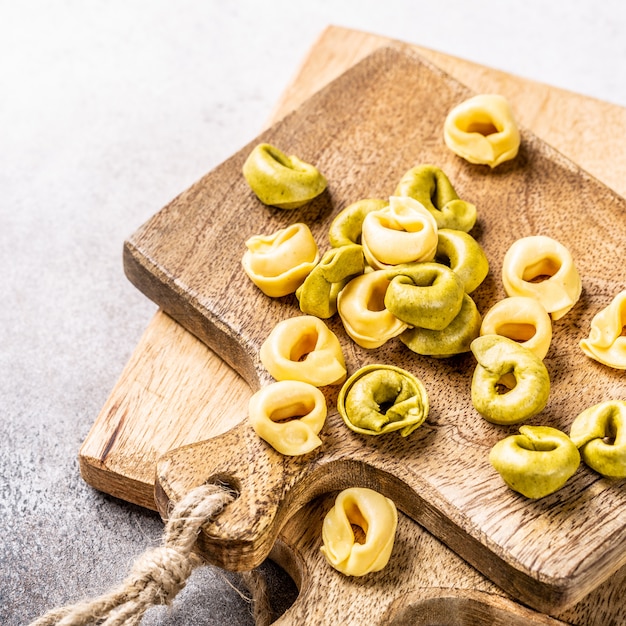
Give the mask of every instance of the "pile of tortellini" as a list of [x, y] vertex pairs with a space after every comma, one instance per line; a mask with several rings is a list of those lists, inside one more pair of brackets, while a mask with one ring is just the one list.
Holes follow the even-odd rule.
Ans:
[[248, 276], [268, 295], [275, 297], [295, 293], [303, 313], [325, 320], [338, 313], [348, 335], [359, 345], [367, 349], [377, 348], [396, 336], [413, 351], [422, 355], [445, 357], [469, 351], [471, 342], [479, 335], [481, 317], [470, 295], [488, 275], [489, 265], [481, 246], [469, 233], [476, 221], [476, 207], [471, 203], [460, 199], [445, 173], [435, 165], [425, 164], [410, 169], [402, 178], [390, 199], [363, 199], [349, 205], [334, 218], [329, 230], [330, 249], [319, 259], [318, 248], [309, 229], [304, 223], [297, 223], [268, 236], [257, 236], [248, 240], [243, 265]]
[[[543, 234], [517, 239], [505, 253], [501, 277], [507, 296], [481, 316], [471, 296], [490, 272], [486, 254], [470, 233], [478, 216], [473, 203], [460, 199], [447, 175], [436, 165], [421, 164], [405, 172], [389, 199], [365, 198], [350, 204], [333, 219], [328, 234], [330, 249], [322, 256], [308, 225], [299, 222], [273, 233], [249, 238], [242, 262], [246, 274], [267, 296], [278, 297], [295, 294], [303, 314], [289, 331], [290, 338], [315, 337], [315, 361], [304, 379], [290, 371], [297, 365], [292, 339], [277, 339], [279, 333], [285, 334], [289, 321], [280, 323], [261, 350], [263, 363], [277, 380], [294, 377], [311, 385], [343, 384], [347, 374], [338, 340], [332, 338], [332, 359], [322, 364], [318, 359], [329, 351], [328, 330], [321, 321], [338, 314], [348, 336], [364, 349], [374, 349], [397, 337], [414, 353], [443, 359], [472, 350], [477, 363], [471, 380], [471, 402], [479, 414], [490, 423], [505, 425], [522, 423], [539, 414], [547, 405], [551, 384], [544, 360], [552, 339], [552, 322], [568, 314], [581, 295], [582, 283], [568, 248]], [[576, 471], [582, 459], [602, 476], [626, 478], [626, 400], [608, 400], [581, 413], [572, 424], [570, 435], [548, 426], [521, 426], [519, 434], [504, 438], [490, 451], [490, 461], [509, 487], [533, 499], [558, 491]], [[399, 430], [404, 437], [424, 422], [428, 413], [428, 397], [421, 383], [408, 372], [385, 364], [356, 371], [343, 385], [337, 409], [350, 429], [362, 434], [380, 434]], [[484, 95], [466, 101], [451, 111], [443, 128], [446, 145], [465, 161], [495, 167], [517, 155], [520, 139], [509, 105], [500, 96]], [[325, 191], [327, 180], [315, 167], [266, 143], [255, 148], [244, 166], [244, 176], [261, 202], [287, 210], [301, 206]], [[626, 370], [626, 294], [624, 290], [592, 320], [590, 336], [579, 343], [585, 355], [611, 367]], [[284, 454], [303, 454], [322, 444], [317, 435], [326, 415], [318, 412], [321, 398], [295, 388], [289, 410], [281, 405], [277, 414], [316, 414], [288, 432]], [[266, 440], [287, 435], [286, 426], [275, 424], [269, 390], [265, 392], [268, 404], [260, 413]], [[395, 411], [382, 413], [378, 406], [391, 400]], [[285, 388], [275, 397], [290, 397]]]

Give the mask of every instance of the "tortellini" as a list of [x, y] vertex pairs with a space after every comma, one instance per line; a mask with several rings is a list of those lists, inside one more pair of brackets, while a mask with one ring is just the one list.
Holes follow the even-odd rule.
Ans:
[[446, 118], [443, 131], [445, 143], [454, 153], [473, 164], [485, 164], [493, 168], [504, 162], [512, 159], [517, 155], [521, 141], [519, 130], [509, 103], [504, 97], [496, 94], [480, 94], [466, 100], [452, 109]]
[[489, 273], [489, 265], [488, 260], [482, 248], [474, 238], [464, 231], [451, 229], [438, 229], [438, 244], [434, 261], [447, 266], [460, 278], [466, 293], [470, 294], [477, 289]]
[[408, 324], [399, 319], [385, 307], [385, 295], [390, 284], [388, 273], [385, 269], [366, 273], [354, 278], [340, 291], [337, 301], [337, 309], [347, 334], [361, 347], [371, 349], [379, 347], [408, 328]]
[[609, 400], [595, 405], [585, 410], [576, 417], [570, 428], [570, 438], [579, 449], [583, 460], [586, 464], [601, 475], [612, 478], [626, 478], [626, 400]]
[[463, 302], [464, 290], [462, 282], [454, 272], [446, 266], [433, 262], [414, 264], [400, 267], [388, 271], [390, 283], [385, 295], [384, 301], [386, 308], [398, 318], [409, 325], [434, 330], [444, 330], [460, 312]]
[[308, 226], [303, 223], [297, 223], [277, 231], [271, 235], [257, 235], [250, 238], [245, 242], [247, 249], [243, 256], [242, 263], [244, 270], [250, 279], [267, 295], [271, 297], [279, 297], [294, 293], [317, 264], [319, 259], [318, 247]]
[[435, 219], [438, 228], [454, 229], [469, 232], [475, 224], [477, 217], [477, 213], [475, 205], [460, 199], [446, 174], [438, 167], [428, 164], [424, 164], [415, 167], [406, 172], [401, 179], [395, 191], [395, 196], [408, 196], [413, 198], [423, 205]]
[[[330, 565], [347, 576], [360, 576], [381, 570], [387, 565], [393, 550], [398, 517], [396, 507], [392, 500], [373, 490], [366, 488], [350, 488], [339, 493], [334, 504], [325, 517], [322, 528], [322, 545], [321, 550]], [[364, 541], [356, 541], [353, 525], [359, 527], [365, 536]]]
[[591, 322], [591, 329], [588, 337], [580, 341], [580, 347], [587, 356], [607, 366], [621, 370], [626, 369], [626, 336], [624, 336], [624, 328], [626, 324], [626, 289], [617, 294], [608, 306], [595, 315]]
[[260, 353], [261, 362], [270, 374], [277, 380], [297, 380], [310, 383], [316, 387], [341, 384], [345, 380], [347, 372], [340, 342], [336, 336], [323, 321], [314, 316], [303, 315], [283, 320], [276, 325], [261, 346]]
[[[487, 421], [498, 424], [516, 424], [537, 415], [546, 406], [550, 390], [550, 381], [548, 372], [542, 360], [529, 350], [511, 339], [497, 335], [484, 335], [474, 340], [471, 345], [471, 349], [478, 363], [474, 372], [471, 385], [471, 399], [475, 408]], [[512, 388], [508, 388], [506, 376], [512, 375], [515, 383]]]
[[407, 330], [400, 335], [400, 340], [410, 349], [417, 354], [441, 358], [450, 357], [470, 350], [471, 342], [479, 336], [482, 318], [472, 298], [467, 294], [463, 294], [462, 306], [456, 317], [442, 330], [432, 330], [424, 328], [416, 327]]
[[428, 211], [418, 201], [408, 197], [392, 196], [384, 208], [367, 213], [363, 219], [361, 241], [365, 257], [369, 265], [375, 269], [380, 269], [399, 264], [433, 260], [438, 242], [436, 221]]
[[324, 425], [327, 413], [326, 397], [317, 387], [301, 381], [285, 380], [276, 382], [262, 388], [250, 398], [248, 412], [250, 422], [255, 432], [281, 454], [292, 456], [307, 454], [322, 444], [318, 435]]
[[533, 297], [540, 301], [553, 320], [561, 319], [577, 302], [583, 289], [579, 274], [569, 250], [559, 242], [547, 236], [537, 235], [522, 238], [515, 241], [507, 251], [503, 260], [502, 273], [503, 284], [507, 295]]
[[540, 359], [544, 359], [550, 347], [552, 336], [552, 323], [549, 315], [541, 303], [534, 298], [523, 296], [513, 296], [499, 301], [490, 308], [484, 315], [480, 331], [481, 335], [497, 334], [518, 342], [523, 346], [536, 354]]
[[337, 311], [337, 298], [339, 293], [352, 277], [362, 274], [364, 270], [364, 259], [361, 246], [357, 244], [349, 244], [336, 248], [331, 248], [305, 279], [302, 285], [295, 291], [302, 312], [324, 319], [332, 317]]
[[520, 434], [509, 436], [497, 442], [490, 452], [489, 459], [492, 465], [500, 474], [507, 485], [513, 490], [529, 498], [536, 499], [544, 497], [560, 489], [576, 471], [580, 464], [580, 454], [571, 439], [564, 433], [552, 427], [526, 425], [519, 428]]
[[360, 200], [351, 204], [344, 209], [335, 217], [330, 226], [329, 231], [329, 240], [332, 247], [338, 247], [353, 244], [361, 244], [362, 223], [369, 212], [380, 210], [389, 204], [387, 200], [369, 198]]
[[346, 425], [355, 432], [368, 435], [379, 435], [400, 430], [400, 434], [404, 437], [408, 436], [426, 420], [429, 410], [429, 403], [427, 393], [421, 381], [404, 369], [389, 365], [374, 364], [360, 368], [345, 382], [340, 391], [337, 402], [338, 410]]
[[323, 174], [314, 166], [304, 162], [294, 155], [288, 156], [278, 148], [267, 143], [263, 143], [258, 145], [253, 149], [243, 165], [243, 175], [251, 189], [262, 203], [284, 209], [294, 209], [302, 206], [322, 193], [327, 188], [327, 181]]

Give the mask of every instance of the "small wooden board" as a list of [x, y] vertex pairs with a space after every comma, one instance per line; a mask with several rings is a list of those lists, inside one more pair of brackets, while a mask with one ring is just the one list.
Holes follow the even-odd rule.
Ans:
[[[106, 492], [150, 508], [155, 506], [152, 494], [155, 462], [160, 454], [180, 444], [201, 440], [223, 431], [242, 417], [250, 392], [248, 386], [202, 344], [160, 310], [154, 318], [93, 427], [80, 452], [81, 473], [89, 483]], [[626, 112], [618, 107], [514, 77], [424, 49], [418, 50], [461, 78], [477, 91], [496, 91], [507, 95], [517, 106], [520, 119], [616, 189], [624, 193], [626, 185], [620, 176], [622, 153], [614, 129], [626, 127]], [[331, 27], [320, 38], [276, 110], [278, 115], [294, 107], [313, 89], [322, 85], [356, 60], [387, 42], [382, 37]], [[612, 590], [621, 587], [620, 579], [613, 577], [575, 607], [578, 624], [617, 624], [625, 621]], [[286, 535], [289, 524], [281, 535], [299, 556], [303, 552], [295, 536]], [[456, 586], [462, 570], [450, 565], [446, 586]], [[442, 545], [442, 552], [435, 558], [445, 564], [448, 552]], [[233, 413], [221, 410], [224, 405], [236, 407]], [[221, 411], [220, 421], [211, 418]], [[606, 122], [598, 126], [598, 118]]]
[[[482, 313], [505, 296], [498, 274], [505, 251], [518, 238], [539, 233], [557, 239], [571, 251], [584, 281], [583, 297], [573, 311], [554, 325], [554, 339], [546, 362], [553, 382], [547, 410], [531, 422], [568, 430], [573, 417], [593, 403], [626, 395], [623, 376], [582, 357], [578, 344], [594, 315], [622, 289], [621, 249], [626, 222], [626, 201], [528, 131], [522, 130], [522, 145], [516, 159], [495, 169], [467, 164], [447, 149], [440, 135], [446, 113], [473, 93], [404, 45], [390, 45], [371, 54], [170, 203], [130, 237], [125, 246], [125, 270], [130, 280], [182, 325], [207, 344], [254, 388], [272, 381], [257, 357], [262, 343], [279, 321], [300, 314], [295, 297], [271, 299], [263, 295], [240, 270], [246, 238], [259, 233], [271, 233], [295, 222], [306, 222], [324, 252], [330, 221], [342, 208], [361, 198], [390, 196], [406, 170], [421, 163], [435, 163], [448, 174], [461, 198], [471, 200], [479, 209], [479, 221], [473, 232], [490, 260], [492, 272], [473, 296]], [[223, 436], [171, 452], [159, 464], [157, 475], [160, 511], [195, 486], [217, 475], [236, 484], [241, 496], [202, 537], [214, 563], [230, 569], [249, 569], [266, 558], [284, 521], [310, 498], [330, 490], [360, 483], [386, 493], [402, 509], [513, 596], [544, 611], [573, 604], [626, 563], [626, 491], [583, 467], [559, 493], [533, 503], [509, 490], [488, 463], [488, 450], [502, 437], [518, 430], [487, 424], [470, 405], [469, 385], [475, 362], [469, 354], [445, 360], [417, 357], [396, 338], [375, 351], [358, 348], [346, 335], [337, 316], [327, 322], [342, 343], [349, 373], [369, 363], [395, 364], [414, 373], [425, 383], [432, 410], [426, 424], [410, 437], [363, 437], [350, 432], [332, 409], [322, 434], [323, 446], [310, 456], [285, 459], [259, 439], [246, 422]], [[262, 206], [244, 181], [240, 168], [253, 146], [264, 140], [317, 165], [329, 180], [329, 191], [299, 210], [285, 211]], [[327, 389], [329, 407], [336, 406], [336, 388]]]

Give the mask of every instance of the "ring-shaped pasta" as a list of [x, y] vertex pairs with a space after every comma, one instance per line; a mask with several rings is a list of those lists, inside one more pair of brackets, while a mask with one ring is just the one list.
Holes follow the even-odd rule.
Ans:
[[322, 444], [318, 435], [324, 425], [327, 413], [326, 397], [316, 386], [300, 381], [286, 380], [276, 382], [260, 389], [250, 398], [248, 410], [249, 420], [256, 434], [281, 454], [292, 456], [307, 454]]
[[469, 234], [460, 230], [440, 229], [438, 233], [438, 243], [434, 261], [448, 266], [461, 279], [466, 293], [470, 294], [483, 282], [489, 271], [489, 265], [487, 257], [479, 243]]
[[242, 258], [243, 269], [250, 279], [267, 295], [271, 297], [281, 297], [295, 292], [319, 261], [319, 255], [317, 245], [308, 226], [303, 223], [295, 223], [270, 235], [257, 235], [250, 238], [245, 242], [247, 249]]
[[363, 199], [351, 204], [341, 211], [332, 221], [329, 230], [329, 240], [332, 247], [338, 247], [351, 244], [361, 244], [362, 225], [366, 215], [373, 211], [379, 210], [388, 205], [388, 200], [376, 199]]
[[243, 165], [243, 175], [251, 189], [262, 203], [282, 209], [294, 209], [302, 206], [322, 193], [327, 188], [327, 180], [315, 166], [304, 162], [294, 155], [288, 156], [279, 149], [267, 143], [263, 143], [258, 145], [253, 149]]
[[422, 164], [409, 170], [404, 174], [395, 190], [394, 195], [399, 196], [409, 196], [421, 203], [434, 216], [438, 228], [454, 229], [469, 232], [475, 224], [477, 217], [477, 213], [475, 205], [460, 199], [447, 176], [439, 167], [429, 164]]
[[385, 308], [385, 295], [390, 283], [386, 271], [380, 270], [368, 272], [352, 279], [339, 293], [337, 300], [337, 309], [347, 334], [360, 346], [367, 349], [377, 348], [392, 338], [402, 333], [408, 326]]
[[431, 262], [400, 266], [392, 270], [387, 270], [387, 276], [390, 282], [384, 298], [384, 305], [395, 316], [408, 325], [433, 330], [444, 330], [460, 312], [465, 292], [460, 278], [449, 268], [441, 264]]
[[537, 355], [540, 359], [544, 359], [550, 347], [552, 336], [552, 320], [543, 306], [537, 299], [524, 296], [512, 296], [499, 301], [490, 308], [484, 315], [480, 331], [480, 335], [488, 335], [492, 334], [504, 336], [517, 342]]
[[295, 292], [302, 312], [323, 319], [331, 318], [337, 311], [337, 298], [339, 293], [351, 278], [364, 273], [364, 259], [361, 245], [355, 244], [348, 244], [337, 248], [332, 248], [325, 253], [321, 260], [311, 271], [302, 284]]
[[408, 329], [399, 336], [400, 340], [410, 349], [417, 354], [441, 358], [446, 358], [469, 351], [471, 343], [479, 334], [482, 318], [473, 300], [468, 294], [464, 294], [462, 307], [459, 313], [447, 327], [442, 330], [432, 330], [416, 327]]
[[363, 220], [361, 241], [365, 258], [372, 268], [381, 269], [396, 265], [415, 262], [429, 261], [433, 259], [438, 244], [436, 220], [417, 200], [410, 197], [391, 196], [389, 200], [389, 204], [380, 210], [369, 212]]
[[506, 252], [502, 267], [502, 277], [504, 288], [508, 296], [524, 296], [533, 297], [540, 301], [553, 320], [557, 320], [564, 316], [576, 303], [580, 297], [582, 289], [581, 279], [570, 252], [564, 245], [547, 236], [538, 235], [521, 238], [515, 241]]
[[339, 340], [323, 321], [314, 316], [304, 315], [283, 320], [275, 326], [260, 348], [260, 360], [267, 370], [276, 380], [296, 380], [310, 383], [316, 387], [341, 384], [347, 375], [343, 353]]
[[[350, 488], [339, 493], [333, 506], [325, 516], [322, 527], [322, 545], [321, 550], [330, 565], [347, 576], [360, 576], [383, 569], [387, 564], [392, 553], [397, 525], [397, 509], [392, 500], [373, 490], [366, 488]], [[362, 542], [356, 541], [353, 526], [360, 527], [366, 539]]]
[[[550, 390], [550, 381], [548, 372], [542, 360], [529, 350], [511, 339], [497, 335], [484, 335], [474, 340], [470, 347], [478, 363], [474, 371], [471, 386], [471, 399], [475, 408], [487, 421], [497, 424], [516, 424], [537, 415], [546, 406]], [[515, 387], [501, 392], [504, 377], [512, 375], [515, 380]]]
[[446, 117], [443, 130], [445, 143], [455, 154], [474, 164], [485, 164], [493, 168], [506, 161], [513, 159], [518, 153], [521, 140], [517, 124], [508, 101], [502, 96], [495, 94], [481, 94], [468, 99], [452, 109]]
[[405, 437], [421, 426], [428, 416], [429, 408], [428, 396], [422, 382], [409, 372], [397, 366], [373, 364], [361, 368], [348, 378], [340, 390], [337, 403], [338, 410], [348, 428], [358, 433], [368, 435], [379, 435], [400, 430], [400, 434]]
[[603, 364], [613, 368], [622, 370], [626, 369], [626, 337], [623, 333], [626, 326], [626, 289], [617, 294], [608, 306], [599, 312], [592, 318], [589, 337], [581, 340], [579, 345], [587, 356]]
[[511, 489], [531, 499], [542, 498], [559, 490], [576, 471], [580, 464], [580, 455], [575, 445], [566, 434], [552, 427], [524, 425], [519, 428], [520, 434], [506, 437], [494, 445], [489, 454], [489, 461]]
[[583, 460], [586, 464], [601, 475], [612, 478], [626, 478], [626, 400], [608, 400], [600, 403], [586, 409], [575, 418], [570, 429], [570, 438], [579, 449]]

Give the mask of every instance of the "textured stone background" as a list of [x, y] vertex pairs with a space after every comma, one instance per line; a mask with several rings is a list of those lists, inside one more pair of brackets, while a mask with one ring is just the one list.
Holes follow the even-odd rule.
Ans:
[[[539, 0], [437, 0], [333, 1], [233, 0], [121, 0], [81, 2], [77, 0], [0, 0], [0, 509], [0, 623], [7, 626], [25, 624], [51, 608], [106, 591], [123, 579], [136, 555], [159, 542], [163, 524], [156, 515], [95, 492], [80, 479], [76, 453], [155, 309], [123, 276], [121, 258], [122, 240], [169, 200], [256, 135], [305, 54], [326, 25], [335, 24], [391, 36], [626, 106], [626, 11], [621, 0], [550, 2]], [[153, 609], [143, 622], [150, 625], [215, 624], [252, 624], [249, 606], [235, 588], [238, 577], [212, 568], [199, 570], [171, 609]], [[295, 589], [279, 570], [266, 566], [277, 611], [285, 611]]]

